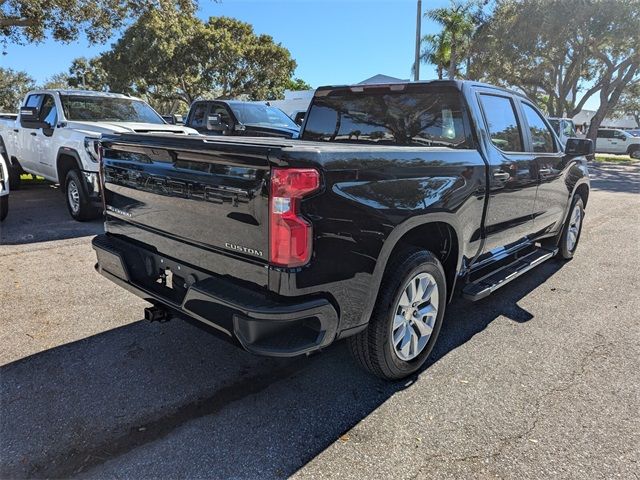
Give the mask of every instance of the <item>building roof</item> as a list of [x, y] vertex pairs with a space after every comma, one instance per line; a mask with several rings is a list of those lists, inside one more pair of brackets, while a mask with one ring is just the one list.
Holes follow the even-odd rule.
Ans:
[[409, 82], [409, 79], [401, 79], [382, 74], [376, 74], [376, 75], [361, 81], [357, 84], [377, 84], [392, 83], [396, 83]]

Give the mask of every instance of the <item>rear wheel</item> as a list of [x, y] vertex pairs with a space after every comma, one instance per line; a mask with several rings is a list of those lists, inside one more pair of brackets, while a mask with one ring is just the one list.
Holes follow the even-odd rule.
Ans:
[[78, 221], [87, 221], [96, 218], [98, 214], [98, 210], [92, 205], [83, 180], [81, 172], [77, 170], [70, 170], [67, 174], [65, 184], [65, 196], [68, 210], [72, 217]]
[[437, 258], [430, 252], [413, 248], [408, 248], [397, 255], [383, 281], [376, 305], [367, 329], [349, 338], [351, 352], [360, 365], [377, 376], [390, 380], [401, 379], [417, 371], [424, 365], [436, 342], [442, 323], [446, 302], [446, 283], [443, 269]]
[[567, 260], [572, 259], [577, 248], [582, 228], [584, 216], [584, 204], [582, 198], [578, 195], [576, 195], [572, 202], [570, 213], [565, 224], [560, 240], [559, 249], [559, 253], [562, 259]]

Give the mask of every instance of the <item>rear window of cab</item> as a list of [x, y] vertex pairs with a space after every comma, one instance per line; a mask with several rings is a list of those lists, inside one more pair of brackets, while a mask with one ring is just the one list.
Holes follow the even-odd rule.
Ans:
[[309, 111], [302, 138], [306, 140], [349, 143], [424, 147], [433, 146], [441, 146], [455, 148], [473, 148], [461, 94], [456, 89], [439, 87], [414, 89], [407, 88], [395, 91], [388, 87], [364, 88], [360, 92], [350, 89], [331, 91], [325, 96], [316, 96]]

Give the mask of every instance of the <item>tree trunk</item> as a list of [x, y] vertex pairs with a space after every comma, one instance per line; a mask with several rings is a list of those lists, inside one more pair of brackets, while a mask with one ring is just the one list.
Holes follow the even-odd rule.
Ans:
[[448, 71], [448, 78], [452, 80], [455, 79], [455, 74], [457, 63], [456, 38], [453, 33], [451, 36], [451, 42], [450, 59]]
[[600, 92], [600, 103], [599, 107], [591, 121], [586, 137], [592, 140], [595, 144], [597, 136], [597, 131], [606, 115], [613, 110], [627, 85], [633, 79], [639, 68], [639, 64], [635, 63], [629, 66], [626, 73], [621, 70], [613, 81], [611, 81], [612, 71], [608, 77], [609, 81], [604, 82], [603, 86]]

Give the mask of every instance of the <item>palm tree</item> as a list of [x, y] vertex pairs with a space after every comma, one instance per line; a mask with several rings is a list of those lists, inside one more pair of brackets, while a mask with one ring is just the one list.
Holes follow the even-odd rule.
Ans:
[[[444, 28], [440, 35], [440, 45], [449, 44], [448, 72], [448, 76], [451, 80], [455, 77], [461, 54], [469, 43], [470, 38], [474, 31], [475, 27], [474, 19], [471, 13], [471, 9], [474, 4], [472, 2], [462, 3], [453, 2], [450, 8], [439, 8], [428, 11], [425, 16], [438, 23]], [[429, 39], [426, 44], [431, 44]]]
[[435, 65], [437, 71], [438, 79], [442, 79], [443, 77], [444, 70], [448, 68], [450, 62], [451, 48], [451, 44], [445, 31], [438, 34], [433, 34], [425, 35], [422, 39], [423, 49], [421, 53], [420, 60], [423, 63], [427, 63]]

